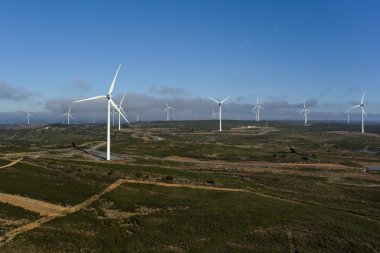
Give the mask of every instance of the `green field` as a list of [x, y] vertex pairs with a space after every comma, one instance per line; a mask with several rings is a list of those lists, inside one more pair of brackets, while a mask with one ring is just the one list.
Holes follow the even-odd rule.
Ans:
[[[120, 160], [106, 162], [74, 148], [72, 142], [83, 150], [97, 146], [98, 151], [105, 151], [105, 125], [54, 125], [47, 127], [0, 127], [1, 166], [22, 157], [22, 162], [0, 170], [0, 193], [13, 194], [66, 207], [72, 207], [101, 192], [109, 185], [119, 179], [127, 180], [118, 187], [104, 194], [76, 212], [54, 218], [32, 229], [19, 233], [10, 240], [0, 237], [0, 252], [380, 252], [380, 171], [363, 171], [367, 165], [380, 165], [380, 125], [372, 125], [367, 128], [369, 134], [362, 135], [356, 132], [361, 128], [357, 125], [314, 123], [306, 128], [295, 122], [265, 122], [257, 124], [241, 121], [225, 121], [226, 132], [218, 133], [216, 121], [191, 121], [187, 122], [152, 122], [126, 126], [119, 132], [115, 127], [112, 131], [112, 151]], [[0, 203], [0, 236], [6, 235], [20, 224], [26, 224], [42, 217], [38, 214], [13, 205]]]

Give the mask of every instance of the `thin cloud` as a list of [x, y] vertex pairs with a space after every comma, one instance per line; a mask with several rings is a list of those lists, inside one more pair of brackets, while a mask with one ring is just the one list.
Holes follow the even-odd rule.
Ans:
[[175, 97], [182, 96], [187, 96], [190, 94], [183, 88], [179, 88], [167, 86], [161, 86], [159, 87], [155, 86], [151, 86], [150, 89], [150, 93], [157, 95], [157, 94], [159, 95]]
[[19, 101], [17, 100], [27, 99], [31, 97], [39, 96], [40, 95], [36, 93], [28, 90], [22, 87], [13, 86], [2, 81], [0, 81], [0, 99], [14, 100]]
[[84, 91], [88, 91], [90, 90], [90, 86], [88, 82], [83, 80], [74, 80], [71, 85], [71, 87]]

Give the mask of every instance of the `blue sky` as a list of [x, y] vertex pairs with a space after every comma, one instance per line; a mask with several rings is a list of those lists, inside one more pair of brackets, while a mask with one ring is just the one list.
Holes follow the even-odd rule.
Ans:
[[177, 97], [191, 98], [224, 97], [231, 94], [233, 103], [253, 104], [257, 95], [263, 102], [285, 101], [292, 105], [307, 100], [316, 101], [315, 111], [330, 111], [339, 112], [360, 99], [363, 90], [367, 90], [367, 112], [380, 115], [380, 32], [379, 1], [326, 0], [312, 1], [257, 0], [233, 1], [104, 1], [54, 1], [2, 0], [0, 4], [0, 88], [23, 93], [23, 98], [8, 99], [0, 94], [0, 105], [3, 112], [23, 110], [43, 111], [49, 109], [46, 105], [47, 101], [81, 98], [106, 92], [119, 63], [123, 64], [114, 94], [126, 92], [166, 99]]

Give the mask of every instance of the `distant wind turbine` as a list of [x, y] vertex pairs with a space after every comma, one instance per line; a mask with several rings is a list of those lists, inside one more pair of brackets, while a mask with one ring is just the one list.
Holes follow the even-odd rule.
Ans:
[[110, 122], [111, 106], [113, 106], [121, 115], [125, 120], [127, 120], [123, 113], [119, 110], [117, 106], [111, 97], [112, 91], [113, 91], [117, 76], [121, 66], [120, 64], [119, 66], [112, 82], [109, 90], [107, 94], [108, 95], [102, 95], [89, 98], [76, 101], [73, 103], [78, 103], [86, 101], [95, 100], [100, 99], [107, 98], [108, 103], [107, 122], [107, 155], [106, 159], [109, 160], [111, 159], [110, 154], [110, 144], [111, 140], [110, 135]]
[[350, 124], [350, 109], [349, 107], [345, 113], [347, 116], [347, 124]]
[[115, 123], [115, 109], [113, 106], [112, 111], [112, 124], [114, 127]]
[[[117, 105], [118, 108], [120, 112], [124, 113], [124, 114], [126, 117], [127, 119], [127, 115], [123, 109], [122, 106], [123, 101], [125, 97], [125, 94], [124, 94], [119, 104], [120, 105]], [[118, 117], [118, 125], [120, 131], [121, 129], [121, 115], [119, 112]], [[126, 122], [129, 124], [130, 123], [126, 118]]]
[[216, 119], [217, 115], [218, 114], [214, 111], [212, 111], [212, 116], [211, 114], [212, 118], [212, 119]]
[[71, 107], [70, 105], [68, 112], [64, 114], [61, 115], [63, 116], [67, 116], [67, 125], [71, 124], [70, 123], [70, 118], [74, 119], [74, 118], [71, 114]]
[[169, 106], [167, 102], [165, 102], [166, 107], [163, 112], [164, 114], [166, 112], [167, 117], [167, 121], [171, 120], [170, 119], [170, 110], [174, 109], [174, 108]]
[[34, 116], [28, 111], [26, 116], [27, 120], [27, 124], [30, 125], [30, 117]]
[[259, 122], [260, 120], [260, 109], [265, 109], [259, 104], [258, 97], [257, 99], [257, 103], [255, 107], [253, 107], [251, 111], [255, 112], [256, 114], [256, 121]]
[[367, 116], [366, 113], [364, 109], [365, 106], [364, 101], [365, 93], [364, 91], [360, 104], [354, 106], [349, 109], [351, 109], [355, 108], [360, 107], [361, 111], [362, 128], [362, 134], [364, 134], [365, 133], [364, 128], [364, 116], [368, 117]]
[[219, 116], [220, 126], [219, 131], [222, 131], [222, 105], [225, 101], [229, 99], [229, 96], [224, 99], [225, 100], [219, 101], [211, 97], [208, 97], [219, 105]]
[[307, 125], [308, 119], [307, 115], [310, 113], [310, 110], [306, 108], [306, 102], [304, 102], [304, 107], [301, 111], [300, 113], [304, 113], [304, 124]]

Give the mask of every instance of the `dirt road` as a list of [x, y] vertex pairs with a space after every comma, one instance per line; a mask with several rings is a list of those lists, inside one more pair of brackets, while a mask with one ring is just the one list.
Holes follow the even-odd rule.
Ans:
[[110, 185], [101, 192], [93, 196], [79, 204], [72, 207], [64, 207], [41, 201], [23, 197], [12, 195], [4, 194], [0, 194], [0, 203], [2, 199], [8, 202], [3, 202], [13, 205], [18, 206], [30, 211], [36, 212], [40, 214], [45, 216], [37, 220], [11, 230], [2, 236], [0, 236], [0, 247], [9, 242], [13, 240], [16, 235], [29, 231], [40, 226], [49, 221], [58, 217], [64, 216], [78, 211], [82, 209], [87, 207], [100, 198], [100, 197], [116, 188], [127, 180], [120, 179]]
[[16, 160], [11, 162], [8, 164], [0, 167], [0, 169], [2, 169], [10, 167], [18, 163], [24, 159], [22, 158], [20, 158]]

